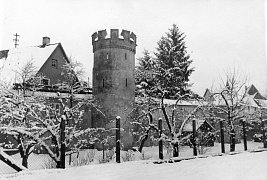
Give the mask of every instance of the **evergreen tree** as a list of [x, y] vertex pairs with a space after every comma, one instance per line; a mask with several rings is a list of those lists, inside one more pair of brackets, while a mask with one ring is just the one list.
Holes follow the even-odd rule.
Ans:
[[158, 85], [159, 90], [163, 93], [164, 92], [166, 98], [173, 98], [184, 95], [185, 93], [189, 92], [188, 88], [190, 87], [189, 81], [189, 77], [194, 70], [194, 69], [189, 67], [192, 62], [190, 56], [187, 52], [187, 48], [185, 45], [185, 37], [184, 33], [180, 32], [179, 28], [174, 24], [170, 30], [166, 34], [166, 36], [163, 36], [158, 43], [157, 51], [155, 55], [157, 59], [156, 64], [156, 75], [155, 80]]
[[135, 82], [138, 88], [137, 89], [136, 94], [141, 96], [145, 94], [148, 95], [153, 96], [153, 94], [155, 90], [155, 81], [154, 76], [155, 76], [154, 72], [155, 66], [155, 59], [153, 59], [148, 50], [144, 50], [143, 55], [144, 56], [138, 59], [139, 63], [135, 70]]

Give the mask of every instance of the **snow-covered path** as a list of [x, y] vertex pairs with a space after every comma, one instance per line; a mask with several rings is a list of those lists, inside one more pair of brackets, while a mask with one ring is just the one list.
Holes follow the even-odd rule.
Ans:
[[141, 161], [127, 162], [119, 164], [112, 163], [106, 164], [91, 165], [74, 168], [70, 168], [63, 170], [54, 169], [46, 170], [38, 170], [0, 176], [0, 179], [19, 180], [77, 180], [75, 179], [84, 180], [160, 180], [169, 180], [173, 179], [186, 180], [267, 180], [267, 151], [263, 152], [251, 153], [246, 152], [241, 154], [233, 155], [227, 155], [215, 157], [200, 158], [173, 163], [153, 164], [152, 161]]

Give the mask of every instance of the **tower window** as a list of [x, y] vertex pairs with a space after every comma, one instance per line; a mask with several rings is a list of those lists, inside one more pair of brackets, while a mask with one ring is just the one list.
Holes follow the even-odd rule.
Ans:
[[126, 81], [126, 88], [128, 86], [127, 77], [125, 83]]

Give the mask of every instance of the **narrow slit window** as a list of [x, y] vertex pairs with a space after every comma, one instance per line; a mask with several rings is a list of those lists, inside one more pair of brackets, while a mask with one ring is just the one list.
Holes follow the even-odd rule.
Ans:
[[127, 77], [125, 83], [126, 81], [126, 88], [128, 86]]
[[109, 57], [109, 53], [106, 54], [106, 58], [108, 61]]
[[125, 53], [125, 60], [127, 60], [127, 53]]
[[103, 88], [105, 87], [105, 83], [103, 78], [102, 82]]

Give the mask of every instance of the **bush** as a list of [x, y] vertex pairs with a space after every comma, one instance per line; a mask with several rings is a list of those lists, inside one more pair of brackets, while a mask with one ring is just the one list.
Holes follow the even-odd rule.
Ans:
[[70, 165], [75, 166], [80, 166], [87, 165], [94, 161], [95, 156], [96, 152], [96, 150], [94, 149], [90, 149], [84, 152], [86, 153], [82, 155], [79, 153], [78, 157], [72, 160], [72, 164]]
[[115, 153], [113, 149], [112, 150], [108, 150], [104, 151], [104, 159], [103, 157], [103, 153], [101, 153], [101, 155], [97, 157], [98, 162], [101, 163], [106, 163], [112, 161], [113, 157]]
[[56, 162], [50, 158], [48, 160], [44, 161], [44, 163], [42, 167], [45, 169], [55, 169], [56, 167]]
[[134, 159], [134, 154], [133, 150], [129, 150], [124, 153], [123, 154], [121, 157], [124, 162], [129, 161], [133, 161]]

